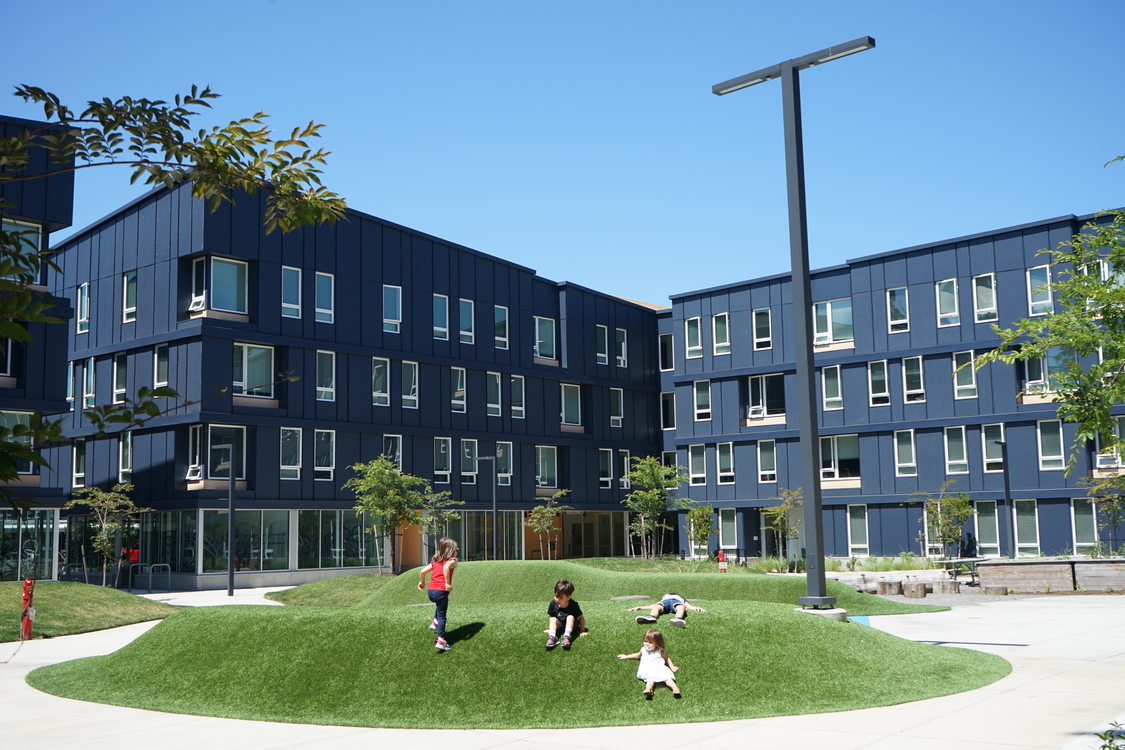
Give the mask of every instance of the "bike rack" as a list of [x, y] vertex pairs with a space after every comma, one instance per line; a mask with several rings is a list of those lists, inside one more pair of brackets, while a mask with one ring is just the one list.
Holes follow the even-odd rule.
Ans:
[[134, 572], [148, 573], [148, 584], [147, 593], [152, 593], [152, 579], [153, 575], [158, 569], [166, 575], [166, 586], [165, 591], [170, 593], [171, 589], [170, 576], [170, 564], [152, 564], [132, 563], [129, 569], [129, 586], [128, 591], [132, 591], [135, 578]]

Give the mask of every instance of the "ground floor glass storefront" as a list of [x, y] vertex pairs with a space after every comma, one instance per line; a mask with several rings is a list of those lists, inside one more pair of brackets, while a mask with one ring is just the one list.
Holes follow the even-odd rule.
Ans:
[[45, 509], [26, 510], [0, 509], [0, 580], [13, 581], [28, 577], [35, 579], [48, 579], [54, 576], [55, 538], [54, 531], [57, 511]]
[[[445, 535], [457, 541], [460, 548], [460, 559], [465, 561], [493, 559], [492, 527], [492, 511], [460, 511], [460, 518], [447, 524]], [[524, 511], [497, 511], [497, 553], [494, 559], [523, 559], [522, 530], [524, 518]], [[433, 552], [435, 540], [427, 540], [427, 548], [424, 555], [427, 561]]]

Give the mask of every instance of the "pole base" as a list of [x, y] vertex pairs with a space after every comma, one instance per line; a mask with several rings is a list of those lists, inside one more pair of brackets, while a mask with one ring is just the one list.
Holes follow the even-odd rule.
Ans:
[[836, 607], [836, 597], [826, 596], [806, 596], [798, 598], [798, 603], [801, 607], [821, 609], [831, 609]]

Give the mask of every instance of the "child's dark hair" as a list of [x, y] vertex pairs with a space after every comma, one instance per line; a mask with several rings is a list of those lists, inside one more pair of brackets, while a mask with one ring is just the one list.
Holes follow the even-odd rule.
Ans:
[[555, 598], [557, 598], [561, 595], [571, 596], [574, 591], [574, 586], [570, 581], [563, 579], [565, 580], [560, 580], [555, 584], [554, 593]]
[[665, 651], [665, 644], [663, 635], [658, 629], [649, 629], [644, 636], [644, 641], [651, 641], [660, 653], [663, 658], [667, 659]]
[[436, 552], [432, 555], [431, 562], [443, 562], [455, 558], [458, 552], [458, 545], [456, 541], [446, 537], [444, 537], [438, 540]]

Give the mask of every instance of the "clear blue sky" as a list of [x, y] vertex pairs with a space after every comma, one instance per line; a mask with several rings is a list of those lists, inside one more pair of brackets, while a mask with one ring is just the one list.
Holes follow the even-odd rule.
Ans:
[[[165, 99], [197, 82], [223, 93], [211, 121], [266, 110], [280, 132], [311, 119], [327, 124], [324, 142], [334, 153], [325, 180], [357, 209], [535, 268], [540, 274], [636, 299], [665, 304], [670, 294], [789, 270], [779, 84], [775, 82], [719, 98], [709, 92], [713, 83], [867, 34], [877, 39], [877, 48], [806, 72], [802, 76], [811, 259], [815, 268], [874, 253], [1070, 213], [1080, 214], [1125, 205], [1125, 164], [1101, 166], [1125, 150], [1125, 101], [1120, 93], [1125, 2], [639, 2], [354, 2], [279, 0], [84, 3], [63, 0], [50, 6], [10, 2], [4, 12], [7, 29], [2, 60], [8, 84], [31, 83], [54, 91], [70, 102], [125, 94]], [[94, 170], [77, 180], [75, 228], [92, 222], [137, 194], [122, 170]], [[0, 112], [34, 118], [41, 113], [11, 97]]]

